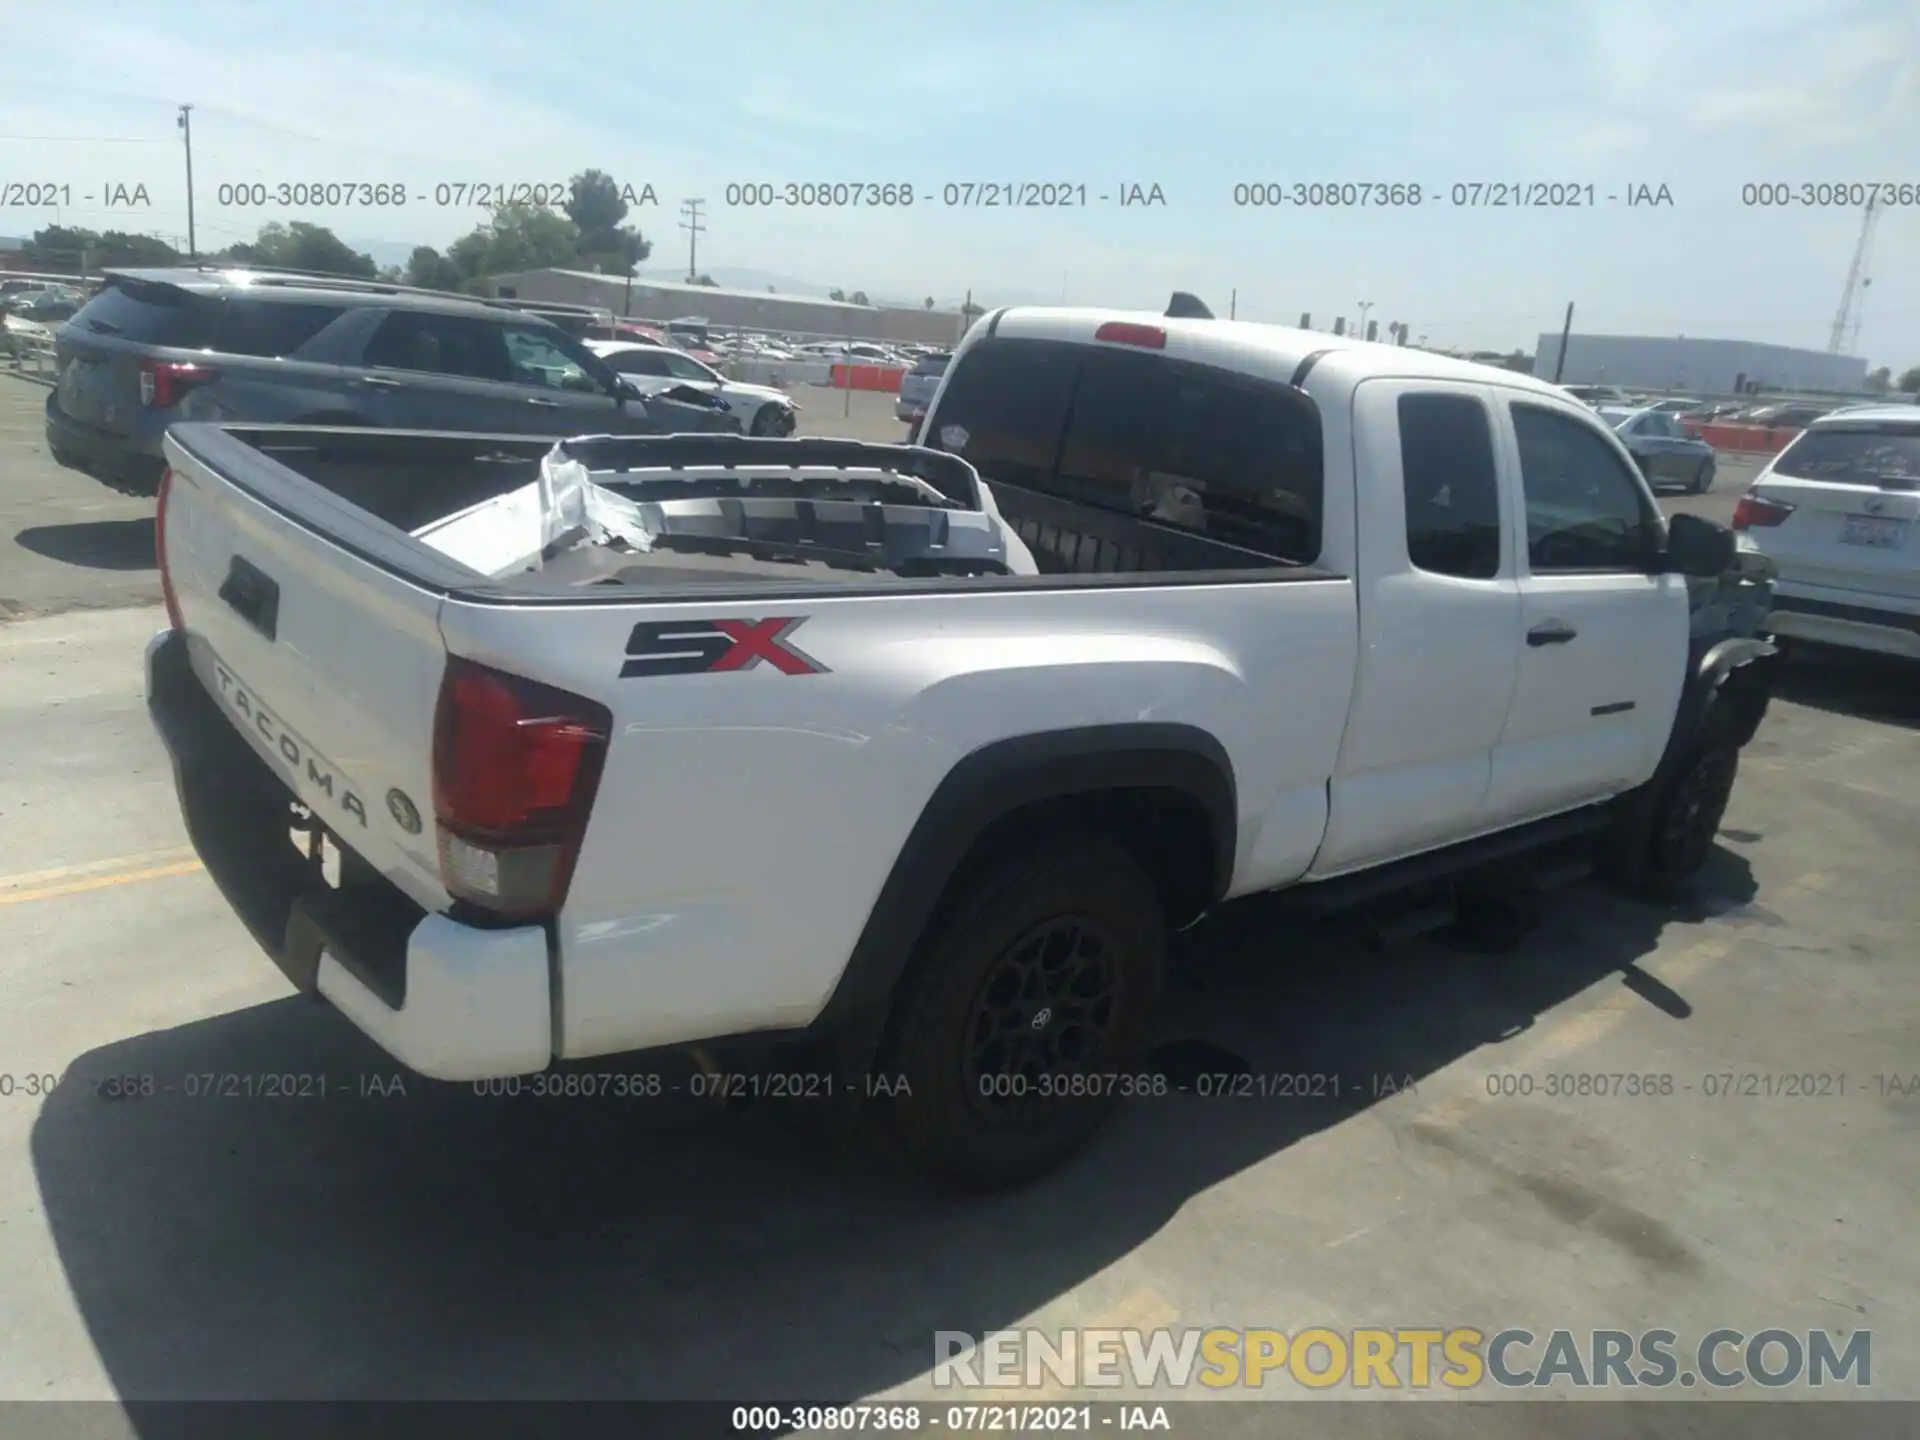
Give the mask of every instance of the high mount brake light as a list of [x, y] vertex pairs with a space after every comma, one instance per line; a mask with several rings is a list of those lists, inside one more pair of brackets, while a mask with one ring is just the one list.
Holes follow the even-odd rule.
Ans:
[[601, 774], [611, 730], [611, 712], [595, 701], [456, 657], [449, 660], [437, 704], [434, 747], [434, 800], [443, 884], [456, 897], [503, 916], [532, 920], [556, 913], [564, 903]]
[[1133, 345], [1144, 348], [1165, 349], [1167, 334], [1164, 328], [1133, 322], [1110, 321], [1099, 325], [1093, 338], [1098, 341]]

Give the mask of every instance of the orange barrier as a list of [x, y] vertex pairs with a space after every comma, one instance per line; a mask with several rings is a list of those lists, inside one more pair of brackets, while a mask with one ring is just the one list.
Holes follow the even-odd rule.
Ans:
[[832, 388], [836, 388], [897, 393], [906, 372], [898, 367], [835, 363], [831, 366], [829, 382]]
[[1683, 427], [1690, 436], [1703, 441], [1717, 450], [1764, 454], [1778, 453], [1800, 433], [1799, 429], [1739, 423], [1687, 422]]

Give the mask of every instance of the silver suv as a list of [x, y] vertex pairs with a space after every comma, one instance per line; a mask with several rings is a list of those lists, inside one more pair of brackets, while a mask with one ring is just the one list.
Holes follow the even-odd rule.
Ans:
[[376, 282], [209, 267], [121, 270], [56, 333], [56, 383], [45, 404], [48, 448], [61, 464], [87, 471], [130, 494], [153, 494], [163, 467], [161, 442], [171, 423], [193, 420], [359, 426], [563, 437], [594, 433], [740, 432], [740, 425], [719, 402], [690, 390], [642, 397], [577, 339], [526, 306]]
[[949, 353], [922, 356], [902, 379], [896, 409], [896, 418], [915, 428], [924, 416], [951, 358]]

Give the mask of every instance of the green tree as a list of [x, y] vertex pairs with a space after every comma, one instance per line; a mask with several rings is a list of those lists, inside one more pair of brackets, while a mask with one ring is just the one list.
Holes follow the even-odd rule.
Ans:
[[253, 242], [232, 245], [218, 257], [264, 268], [283, 268], [321, 272], [356, 278], [372, 279], [378, 276], [378, 267], [369, 255], [354, 251], [326, 227], [298, 221], [284, 225], [276, 222], [264, 225]]
[[698, 277], [695, 283], [701, 286], [717, 288], [717, 283], [710, 274], [702, 273]]
[[1882, 366], [1868, 374], [1865, 380], [1865, 386], [1869, 391], [1884, 392], [1893, 388], [1893, 382], [1890, 367]]
[[449, 290], [461, 290], [467, 278], [452, 261], [430, 246], [418, 246], [411, 252], [406, 270], [407, 284], [422, 288]]
[[571, 219], [546, 207], [519, 202], [494, 205], [489, 220], [452, 244], [446, 256], [462, 279], [469, 282], [493, 275], [550, 267], [573, 268], [579, 264], [578, 231]]
[[652, 245], [632, 227], [621, 224], [630, 210], [616, 181], [603, 171], [589, 169], [571, 178], [568, 198], [563, 207], [577, 234], [576, 248], [582, 264], [626, 275], [651, 254]]
[[175, 248], [155, 236], [117, 231], [98, 233], [82, 228], [55, 225], [37, 231], [22, 249], [31, 268], [60, 271], [77, 271], [84, 265], [95, 271], [104, 266], [163, 265], [179, 264], [183, 257]]
[[844, 302], [846, 297], [844, 291], [838, 288], [830, 289], [829, 295], [829, 299], [834, 302]]
[[868, 298], [865, 291], [854, 291], [850, 298], [850, 303], [857, 305], [865, 306], [871, 304]]
[[929, 311], [934, 310], [936, 302], [934, 297], [928, 296], [923, 300], [923, 307]]
[[1909, 369], [1902, 374], [1897, 383], [1897, 389], [1903, 393], [1914, 394], [1920, 394], [1920, 366], [1916, 366]]

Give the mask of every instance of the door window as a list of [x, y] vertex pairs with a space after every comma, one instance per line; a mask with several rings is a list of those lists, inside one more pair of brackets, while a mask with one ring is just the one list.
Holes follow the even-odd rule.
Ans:
[[671, 374], [664, 355], [658, 351], [638, 350], [615, 353], [609, 360], [616, 370], [624, 374], [657, 377], [667, 377]]
[[371, 339], [364, 360], [371, 366], [506, 383], [511, 383], [514, 377], [501, 327], [460, 316], [401, 311], [390, 314]]
[[1398, 410], [1405, 503], [1408, 558], [1419, 570], [1477, 580], [1493, 578], [1500, 570], [1502, 549], [1500, 504], [1490, 420], [1484, 404], [1468, 395], [1410, 392], [1399, 397]]
[[511, 366], [511, 379], [516, 383], [550, 389], [580, 392], [600, 392], [600, 387], [575, 358], [562, 348], [553, 332], [525, 327], [504, 327], [504, 347]]
[[1527, 518], [1530, 566], [1534, 573], [1569, 572], [1648, 571], [1656, 553], [1660, 534], [1657, 516], [1638, 478], [1591, 424], [1549, 407], [1514, 402], [1510, 406], [1519, 451]]

